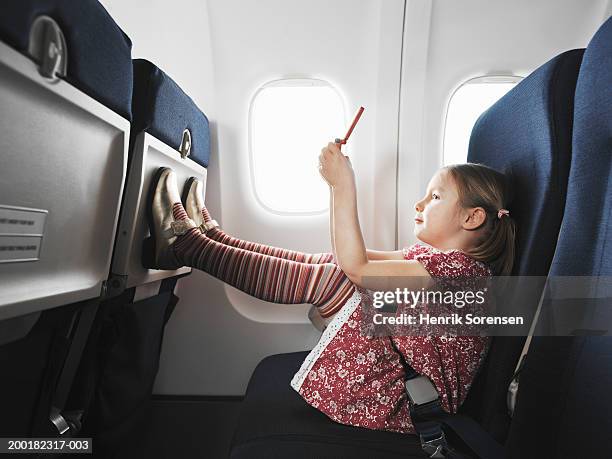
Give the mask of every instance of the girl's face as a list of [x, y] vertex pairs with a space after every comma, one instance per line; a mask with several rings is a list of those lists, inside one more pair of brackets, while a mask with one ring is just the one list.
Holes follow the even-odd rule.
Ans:
[[415, 219], [414, 234], [420, 240], [441, 250], [453, 249], [462, 232], [462, 210], [459, 204], [458, 192], [454, 181], [446, 170], [440, 170], [433, 176], [428, 185], [425, 196], [415, 204]]

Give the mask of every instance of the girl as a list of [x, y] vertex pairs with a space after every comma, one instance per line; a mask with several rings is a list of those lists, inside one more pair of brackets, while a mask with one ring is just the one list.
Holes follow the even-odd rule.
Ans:
[[291, 385], [308, 403], [339, 423], [375, 429], [414, 433], [406, 401], [402, 358], [419, 373], [428, 377], [437, 388], [444, 410], [455, 413], [465, 398], [489, 345], [488, 337], [460, 336], [410, 336], [374, 337], [362, 335], [359, 325], [362, 319], [361, 302], [367, 299], [377, 277], [423, 276], [427, 278], [484, 276], [509, 274], [513, 263], [515, 226], [506, 209], [508, 197], [503, 175], [485, 166], [473, 164], [449, 166], [438, 171], [430, 181], [425, 196], [415, 204], [415, 235], [424, 245], [417, 244], [399, 251], [383, 252], [366, 250], [358, 221], [355, 180], [350, 161], [333, 142], [321, 150], [319, 172], [330, 187], [332, 254], [306, 254], [236, 239], [223, 233], [204, 207], [200, 182], [192, 179], [188, 184], [185, 209], [181, 203], [175, 177], [170, 169], [161, 169], [153, 183], [149, 216], [152, 236], [147, 242], [145, 266], [160, 269], [174, 269], [184, 265], [201, 269], [243, 291], [263, 300], [281, 303], [312, 303], [324, 318], [335, 316], [292, 380]]

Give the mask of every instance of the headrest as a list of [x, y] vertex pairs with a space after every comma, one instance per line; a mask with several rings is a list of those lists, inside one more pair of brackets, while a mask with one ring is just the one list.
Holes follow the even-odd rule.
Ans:
[[31, 26], [37, 18], [43, 15], [51, 17], [59, 26], [66, 40], [67, 54], [67, 71], [66, 80], [81, 90], [127, 119], [131, 121], [132, 77], [131, 52], [131, 42], [97, 0], [2, 0], [0, 19], [0, 38], [18, 51], [27, 55]]
[[189, 158], [207, 168], [210, 155], [210, 146], [209, 123], [206, 116], [193, 101], [170, 77], [149, 61], [141, 59], [133, 60], [134, 76], [134, 94], [132, 107], [134, 116], [133, 126], [135, 133], [144, 130], [170, 146], [178, 150], [182, 143], [184, 130], [189, 129], [191, 136], [191, 151]]
[[479, 117], [473, 129], [470, 140], [468, 162], [481, 163], [506, 174], [513, 190], [519, 191], [509, 206], [510, 214], [517, 222], [517, 253], [513, 274], [527, 276], [546, 276], [553, 256], [564, 207], [570, 158], [574, 92], [578, 73], [584, 50], [578, 49], [566, 52], [552, 59], [540, 67], [522, 81]]
[[551, 270], [556, 276], [608, 276], [612, 275], [612, 91], [612, 18], [610, 18], [600, 28], [589, 43], [585, 53], [576, 88], [573, 139], [573, 152], [570, 170], [564, 220], [561, 227], [557, 249]]

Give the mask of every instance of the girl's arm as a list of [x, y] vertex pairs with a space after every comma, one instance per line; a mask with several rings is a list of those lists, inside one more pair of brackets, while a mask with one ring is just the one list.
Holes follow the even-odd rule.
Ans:
[[[334, 226], [336, 233], [343, 236], [336, 239], [336, 253], [338, 264], [352, 282], [364, 288], [379, 289], [384, 278], [397, 278], [419, 276], [429, 277], [429, 274], [419, 262], [411, 260], [404, 260], [399, 250], [399, 259], [386, 259], [370, 260], [367, 255], [359, 223], [357, 209], [356, 190], [354, 186], [341, 186], [333, 188], [334, 216]], [[393, 286], [387, 285], [388, 289]]]
[[367, 257], [369, 261], [384, 260], [405, 260], [401, 250], [391, 251], [380, 251], [376, 250], [366, 249]]
[[336, 242], [336, 250], [338, 266], [350, 277], [348, 273], [353, 273], [359, 267], [368, 263], [367, 254], [358, 218], [356, 191], [354, 180], [334, 184], [332, 188], [334, 211], [334, 228], [341, 236]]
[[[368, 260], [404, 260], [404, 258], [401, 250], [389, 251], [382, 251], [366, 249], [366, 255]], [[334, 260], [337, 260], [337, 257], [335, 245], [335, 229], [334, 220], [333, 189], [331, 185], [329, 186], [330, 196], [329, 210], [330, 214], [330, 223], [329, 221], [330, 231], [331, 247]], [[341, 144], [339, 148], [341, 151]]]
[[330, 142], [327, 147], [323, 149], [320, 158], [320, 170], [323, 177], [331, 187], [333, 211], [333, 232], [341, 237], [334, 237], [336, 262], [353, 283], [365, 288], [377, 288], [382, 277], [423, 276], [429, 277], [429, 274], [419, 262], [397, 259], [369, 260], [365, 246], [358, 218], [356, 189], [354, 175], [349, 159], [344, 156], [336, 144]]
[[[366, 253], [368, 260], [405, 260], [401, 250], [389, 251], [383, 251], [366, 249]], [[330, 235], [332, 252], [335, 261], [337, 257], [334, 238], [335, 238], [334, 216], [333, 205], [333, 191], [330, 186], [330, 205], [329, 203], [330, 220], [329, 224], [330, 228]]]
[[335, 245], [335, 232], [334, 223], [333, 200], [333, 195], [332, 188], [330, 185], [329, 189], [330, 193], [330, 202], [329, 206], [330, 216], [330, 224], [329, 222], [330, 229], [330, 233], [332, 253], [335, 261], [337, 261], [337, 257]]
[[[387, 251], [383, 251], [368, 249], [366, 249], [366, 253], [368, 260], [404, 260], [404, 256], [401, 250]], [[330, 232], [332, 253], [336, 261], [337, 257], [335, 245], [335, 234], [333, 204], [333, 192], [330, 186], [330, 203], [329, 207], [330, 211]]]

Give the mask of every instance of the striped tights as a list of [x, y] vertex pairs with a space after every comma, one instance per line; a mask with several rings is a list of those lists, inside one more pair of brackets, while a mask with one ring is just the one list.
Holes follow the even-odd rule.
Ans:
[[[206, 272], [228, 284], [233, 286], [250, 295], [269, 302], [290, 304], [309, 303], [317, 307], [320, 315], [324, 318], [334, 315], [354, 293], [355, 287], [336, 264], [332, 263], [333, 254], [307, 254], [240, 240], [227, 235], [217, 228], [208, 231], [206, 235], [202, 234], [198, 228], [194, 228], [178, 238], [173, 245], [175, 253], [181, 263]], [[174, 219], [179, 220], [189, 218], [180, 203], [175, 203], [173, 209]]]
[[[247, 250], [252, 252], [256, 252], [275, 257], [303, 263], [315, 264], [328, 263], [332, 263], [336, 264], [332, 253], [320, 253], [314, 254], [304, 253], [243, 240], [228, 235], [218, 227], [214, 227], [206, 233], [207, 237], [223, 244]], [[203, 207], [201, 211], [205, 223], [209, 223], [212, 219], [206, 207]]]

